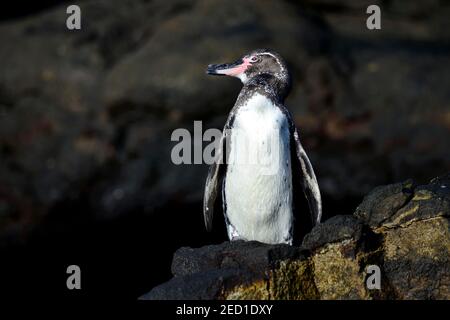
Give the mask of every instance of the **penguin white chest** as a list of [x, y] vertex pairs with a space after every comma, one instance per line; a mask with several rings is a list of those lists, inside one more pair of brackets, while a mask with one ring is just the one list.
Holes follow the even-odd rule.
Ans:
[[[267, 243], [291, 243], [291, 229], [293, 220], [292, 205], [292, 184], [289, 123], [282, 111], [269, 99], [262, 95], [256, 93], [246, 104], [239, 109], [235, 117], [230, 137], [231, 144], [224, 188], [225, 211], [230, 223], [239, 237], [248, 240], [255, 240]], [[228, 235], [232, 238], [231, 230]]]

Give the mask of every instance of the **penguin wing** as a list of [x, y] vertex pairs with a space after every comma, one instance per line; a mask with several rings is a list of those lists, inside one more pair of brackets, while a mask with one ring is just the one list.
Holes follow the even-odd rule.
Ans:
[[203, 210], [204, 220], [207, 231], [211, 231], [214, 211], [214, 205], [216, 201], [218, 193], [220, 195], [220, 188], [222, 184], [223, 173], [224, 169], [223, 158], [223, 154], [225, 137], [226, 136], [222, 135], [217, 151], [214, 163], [210, 165], [206, 181], [204, 193], [203, 206]]
[[[296, 128], [292, 121], [293, 135], [295, 147], [295, 154], [298, 161], [300, 165], [300, 170], [301, 174], [300, 183], [305, 195], [310, 209], [313, 226], [320, 223], [322, 212], [322, 207], [321, 196], [317, 180], [312, 166], [306, 153], [301, 144], [298, 132]], [[296, 160], [293, 156], [293, 162]]]

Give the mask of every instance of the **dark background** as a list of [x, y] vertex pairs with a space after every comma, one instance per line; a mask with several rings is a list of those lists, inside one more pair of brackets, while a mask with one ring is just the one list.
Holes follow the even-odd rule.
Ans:
[[[450, 170], [450, 3], [446, 1], [352, 1], [346, 0], [262, 1], [175, 0], [135, 1], [77, 1], [82, 11], [82, 31], [68, 31], [65, 26], [67, 3], [60, 1], [14, 1], [0, 11], [0, 290], [8, 297], [30, 298], [61, 297], [134, 299], [170, 277], [171, 255], [179, 246], [200, 246], [225, 240], [223, 229], [209, 235], [204, 231], [201, 202], [207, 167], [203, 165], [172, 165], [170, 158], [172, 131], [177, 128], [193, 129], [193, 120], [202, 120], [204, 128], [215, 127], [221, 129], [240, 89], [239, 80], [207, 77], [204, 70], [208, 63], [228, 62], [255, 48], [268, 47], [276, 50], [288, 61], [294, 76], [293, 90], [287, 102], [302, 135], [303, 144], [316, 170], [324, 201], [324, 219], [337, 214], [351, 214], [366, 193], [378, 185], [398, 182], [412, 177], [421, 184]], [[370, 31], [365, 27], [366, 7], [377, 3], [382, 9], [382, 30]], [[82, 291], [66, 290], [66, 267], [72, 264], [80, 265], [82, 273]]]

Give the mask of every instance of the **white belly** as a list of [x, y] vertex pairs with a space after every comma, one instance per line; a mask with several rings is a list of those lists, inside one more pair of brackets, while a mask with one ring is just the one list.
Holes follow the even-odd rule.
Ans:
[[255, 240], [266, 243], [291, 243], [290, 230], [293, 222], [292, 203], [292, 182], [289, 138], [289, 128], [287, 120], [283, 113], [264, 96], [257, 94], [248, 101], [247, 105], [239, 109], [234, 121], [231, 133], [231, 145], [226, 177], [224, 192], [226, 204], [226, 214], [231, 224], [240, 237], [247, 240]]

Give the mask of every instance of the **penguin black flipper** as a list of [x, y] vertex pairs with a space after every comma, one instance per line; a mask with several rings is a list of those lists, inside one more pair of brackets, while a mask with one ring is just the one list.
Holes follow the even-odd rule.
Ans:
[[[223, 182], [227, 167], [227, 154], [229, 154], [230, 146], [227, 142], [227, 136], [229, 133], [234, 121], [238, 107], [235, 105], [230, 112], [224, 127], [222, 135], [218, 145], [214, 163], [210, 165], [205, 185], [203, 201], [203, 211], [205, 226], [209, 233], [212, 229], [215, 204], [218, 199], [217, 196], [220, 195], [219, 200], [222, 195]], [[223, 203], [225, 221], [227, 221], [226, 216], [226, 203]], [[226, 202], [223, 198], [222, 201]]]
[[312, 226], [314, 226], [320, 222], [322, 214], [322, 206], [320, 190], [313, 168], [307, 155], [301, 144], [298, 132], [291, 118], [290, 120], [291, 124], [291, 147], [292, 153], [291, 157], [293, 165], [298, 167], [297, 172], [300, 172], [300, 177], [293, 176], [293, 179], [298, 178], [300, 179], [300, 184], [307, 200], [311, 215]]
[[221, 190], [223, 177], [225, 169], [225, 164], [223, 163], [224, 145], [225, 137], [223, 134], [222, 136], [217, 149], [217, 152], [214, 163], [210, 165], [206, 181], [204, 193], [203, 204], [203, 211], [205, 226], [207, 231], [211, 231], [213, 219], [215, 203], [217, 199], [217, 195], [221, 194]]

